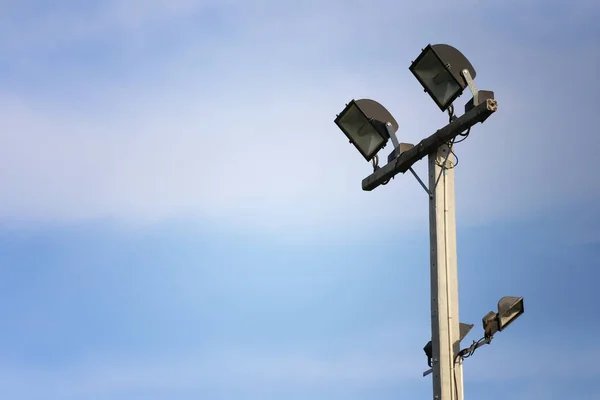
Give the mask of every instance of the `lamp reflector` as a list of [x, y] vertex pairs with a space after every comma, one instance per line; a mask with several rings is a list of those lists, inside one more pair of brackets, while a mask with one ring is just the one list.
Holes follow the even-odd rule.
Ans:
[[348, 138], [352, 144], [356, 147], [366, 160], [370, 161], [387, 142], [389, 135], [384, 122], [368, 117], [359, 106], [356, 101], [352, 100], [336, 119], [335, 122]]
[[420, 60], [416, 61], [412, 69], [413, 73], [421, 83], [424, 88], [430, 95], [436, 104], [444, 111], [452, 102], [456, 98], [458, 93], [462, 92], [462, 88], [452, 75], [445, 67], [443, 63], [431, 49], [425, 51]]
[[520, 315], [524, 313], [524, 305], [522, 297], [503, 297], [498, 303], [498, 328], [500, 332], [517, 319]]
[[434, 45], [428, 45], [411, 65], [409, 69], [438, 106], [443, 111], [447, 110], [456, 98], [460, 96], [467, 85], [465, 80], [461, 73], [462, 70], [467, 69], [473, 78], [475, 78], [475, 71], [470, 63], [462, 53], [453, 47], [445, 44], [436, 44]]

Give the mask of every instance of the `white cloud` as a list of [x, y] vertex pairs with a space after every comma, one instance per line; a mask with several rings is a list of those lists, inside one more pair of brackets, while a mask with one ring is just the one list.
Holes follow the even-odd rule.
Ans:
[[[360, 180], [370, 172], [368, 165], [361, 162], [333, 125], [334, 115], [351, 96], [350, 92], [368, 92], [369, 82], [362, 76], [327, 73], [313, 77], [291, 63], [297, 57], [291, 49], [297, 45], [312, 62], [319, 62], [315, 56], [340, 44], [341, 29], [332, 30], [333, 36], [314, 45], [296, 40], [301, 26], [313, 17], [303, 15], [298, 19], [289, 19], [292, 32], [276, 39], [264, 35], [282, 24], [254, 23], [259, 33], [248, 31], [250, 39], [234, 41], [210, 56], [214, 68], [203, 70], [204, 59], [193, 50], [202, 50], [201, 44], [195, 43], [181, 50], [176, 58], [167, 62], [168, 73], [164, 82], [155, 82], [150, 75], [140, 84], [123, 88], [103, 87], [99, 83], [88, 82], [89, 90], [97, 90], [98, 107], [93, 112], [79, 113], [68, 107], [43, 104], [17, 94], [2, 101], [3, 157], [4, 168], [0, 174], [0, 184], [7, 195], [1, 201], [2, 217], [75, 221], [88, 218], [113, 218], [134, 221], [153, 221], [181, 215], [272, 227], [287, 224], [294, 226], [321, 226], [351, 218], [358, 221], [372, 217], [363, 209], [370, 209], [381, 216], [382, 192], [366, 195], [360, 191]], [[248, 46], [257, 46], [264, 37], [276, 47], [249, 51]], [[156, 10], [168, 3], [157, 2], [151, 10]], [[322, 29], [323, 19], [317, 15], [317, 26]]]
[[[3, 170], [0, 174], [0, 184], [7, 195], [1, 200], [3, 217], [81, 219], [107, 216], [135, 220], [160, 219], [184, 214], [217, 218], [284, 218], [299, 222], [315, 211], [314, 220], [344, 218], [347, 212], [357, 210], [360, 202], [360, 177], [370, 172], [354, 158], [353, 150], [338, 135], [332, 121], [336, 101], [321, 97], [318, 88], [297, 88], [292, 99], [288, 98], [287, 89], [263, 88], [261, 97], [241, 96], [230, 102], [216, 100], [211, 104], [192, 100], [189, 93], [180, 93], [185, 99], [177, 99], [177, 94], [163, 96], [157, 104], [148, 103], [128, 113], [126, 118], [101, 115], [94, 119], [54, 114], [46, 115], [22, 108], [4, 108], [3, 124]], [[257, 109], [266, 110], [266, 115], [256, 113]], [[245, 111], [246, 100], [252, 107]], [[316, 110], [309, 109], [305, 104], [311, 104]], [[286, 104], [277, 99], [291, 101]]]
[[[229, 2], [221, 4], [236, 22], [234, 31], [226, 40], [208, 36], [199, 30], [183, 38], [168, 58], [140, 53], [134, 70], [110, 80], [84, 71], [64, 80], [65, 91], [50, 103], [35, 92], [9, 91], [1, 98], [0, 125], [2, 132], [0, 184], [0, 218], [75, 222], [92, 218], [108, 218], [143, 223], [181, 216], [278, 230], [284, 227], [308, 230], [360, 226], [369, 222], [410, 227], [426, 218], [427, 207], [425, 194], [411, 176], [399, 177], [393, 184], [370, 193], [361, 192], [360, 182], [371, 170], [333, 125], [334, 116], [352, 97], [373, 97], [389, 107], [400, 122], [402, 140], [415, 142], [439, 128], [445, 121], [406, 71], [412, 53], [422, 47], [432, 33], [412, 22], [431, 11], [426, 1], [410, 15], [391, 16], [392, 2], [375, 2], [368, 13], [358, 2], [341, 8], [339, 2], [309, 2], [298, 8], [266, 1], [256, 4]], [[526, 164], [543, 162], [544, 156], [516, 147], [514, 140], [522, 140], [522, 132], [515, 131], [523, 116], [514, 110], [520, 95], [507, 76], [498, 114], [475, 132], [477, 138], [458, 148], [462, 163], [457, 172], [459, 206], [470, 213], [458, 222], [478, 221], [522, 213], [538, 207], [531, 180], [545, 178], [544, 167], [525, 169]], [[45, 46], [37, 41], [78, 40], [83, 43], [93, 37], [122, 42], [122, 51], [135, 50], [140, 38], [153, 37], [175, 24], [190, 24], [189, 15], [215, 4], [190, 0], [175, 2], [157, 0], [148, 2], [109, 2], [99, 9], [58, 11], [37, 17], [48, 22], [20, 37], [14, 45], [27, 50], [28, 57]], [[553, 194], [560, 190], [564, 199], [578, 181], [562, 179], [559, 188], [544, 182], [543, 195], [554, 205]], [[377, 60], [389, 52], [398, 53], [401, 66]], [[381, 28], [349, 34], [349, 28], [366, 25]], [[488, 75], [502, 75], [501, 68], [489, 67]], [[527, 144], [533, 148], [538, 137], [530, 133]], [[416, 31], [423, 35], [423, 39], [400, 35]], [[77, 110], [84, 98], [91, 110]], [[416, 169], [424, 176], [424, 161]], [[400, 28], [390, 24], [397, 17]]]

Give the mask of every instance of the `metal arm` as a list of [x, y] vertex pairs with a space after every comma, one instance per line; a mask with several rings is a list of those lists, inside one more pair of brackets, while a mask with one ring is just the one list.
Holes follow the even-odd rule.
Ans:
[[392, 125], [389, 121], [385, 125], [391, 140], [395, 150], [396, 149], [399, 147], [399, 142]]
[[462, 72], [462, 74], [472, 94], [473, 98], [473, 103], [476, 105], [480, 104], [478, 100], [479, 92], [475, 85], [474, 81], [471, 76], [469, 71], [465, 68]]

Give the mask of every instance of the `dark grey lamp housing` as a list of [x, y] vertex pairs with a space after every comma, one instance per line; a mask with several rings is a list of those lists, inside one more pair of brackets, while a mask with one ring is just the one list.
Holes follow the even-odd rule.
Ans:
[[522, 297], [514, 297], [508, 296], [500, 299], [498, 303], [498, 311], [497, 313], [490, 311], [487, 315], [483, 317], [482, 321], [485, 334], [485, 337], [493, 337], [494, 334], [505, 329], [521, 315], [524, 313], [524, 302]]
[[446, 111], [455, 99], [459, 97], [467, 86], [467, 82], [461, 72], [466, 69], [470, 74], [470, 78], [474, 79], [476, 75], [474, 68], [468, 60], [460, 51], [453, 47], [445, 44], [436, 44], [434, 45], [428, 45], [411, 65], [409, 69], [438, 106], [442, 111]]
[[498, 330], [502, 331], [518, 318], [522, 314], [524, 313], [524, 305], [522, 297], [503, 297], [498, 304]]
[[388, 128], [395, 132], [398, 128], [398, 124], [388, 111], [380, 104], [373, 100], [367, 99], [351, 100], [339, 115], [334, 119], [336, 124], [367, 161], [371, 161], [376, 154], [386, 145], [390, 137]]

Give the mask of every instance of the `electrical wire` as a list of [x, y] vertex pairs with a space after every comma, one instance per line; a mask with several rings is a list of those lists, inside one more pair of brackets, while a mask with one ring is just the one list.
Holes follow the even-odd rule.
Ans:
[[453, 150], [453, 146], [455, 141], [455, 137], [451, 142], [446, 143], [449, 148], [450, 152], [446, 157], [443, 164], [447, 164], [448, 158], [451, 153], [455, 158], [455, 161], [452, 166], [448, 167], [447, 165], [443, 165], [439, 163], [436, 160], [436, 164], [443, 169], [449, 170], [455, 168], [458, 164], [458, 158], [456, 154]]
[[[373, 172], [377, 171], [380, 167], [379, 166], [379, 160], [378, 155], [374, 155], [373, 159], [371, 160], [372, 162], [373, 168]], [[390, 179], [387, 180], [381, 183], [381, 185], [385, 185], [389, 183]]]
[[455, 363], [457, 358], [459, 357], [463, 359], [463, 360], [472, 356], [477, 349], [485, 342], [489, 344], [490, 340], [492, 339], [484, 337], [474, 342], [470, 346], [460, 351], [457, 355], [455, 359]]
[[455, 387], [456, 399], [458, 399], [458, 386], [456, 374], [456, 365], [459, 361], [458, 362], [459, 358], [461, 362], [465, 359], [471, 357], [475, 352], [484, 342], [488, 344], [490, 343], [491, 339], [484, 336], [484, 337], [478, 340], [473, 342], [470, 346], [460, 351], [454, 358], [453, 373]]
[[373, 166], [373, 171], [375, 172], [379, 167], [379, 159], [377, 154], [375, 154], [372, 159], [371, 161]]
[[[401, 153], [400, 155], [399, 153], [398, 155], [396, 155], [394, 166], [394, 171], [395, 171], [399, 162]], [[383, 182], [382, 185], [386, 185], [392, 178], [393, 180], [395, 176], [392, 176], [391, 178]]]
[[451, 123], [456, 117], [454, 113], [454, 107], [452, 103], [448, 108], [447, 111], [449, 115], [449, 123]]
[[454, 389], [455, 387], [455, 399], [458, 400], [459, 400], [458, 385], [456, 373], [456, 357], [455, 359], [455, 363], [453, 367]]
[[[452, 139], [452, 141], [447, 143], [450, 150], [450, 154], [454, 155], [455, 161], [451, 167], [443, 166], [439, 164], [437, 165], [444, 169], [452, 169], [456, 167], [459, 163], [459, 159], [453, 149], [454, 144], [459, 143], [463, 141], [469, 136], [471, 128], [469, 127], [465, 133], [461, 133], [457, 134], [464, 137], [460, 140], [456, 140], [456, 137]], [[453, 122], [457, 118], [454, 112], [454, 107], [452, 103], [447, 110], [449, 117], [449, 123]], [[376, 154], [373, 160], [374, 172], [379, 168], [379, 160]], [[399, 161], [400, 157], [398, 155], [395, 161], [394, 170], [395, 170]], [[393, 177], [381, 183], [383, 185], [388, 184]]]
[[458, 143], [462, 142], [462, 141], [466, 140], [469, 135], [470, 131], [471, 128], [468, 128], [466, 132], [467, 133], [461, 133], [457, 134], [464, 137], [463, 138], [459, 140], [454, 142], [455, 144]]
[[445, 169], [452, 169], [458, 166], [459, 162], [459, 158], [455, 152], [454, 153], [453, 146], [457, 143], [459, 143], [466, 139], [468, 135], [469, 128], [464, 138], [458, 141], [456, 141], [456, 137], [452, 139], [453, 140], [447, 143], [447, 144], [450, 150], [450, 154], [454, 155], [455, 160], [452, 166], [448, 167], [439, 164], [437, 165]]
[[456, 167], [459, 163], [459, 159], [455, 152], [452, 150], [451, 149], [451, 154], [454, 156], [455, 160], [454, 165], [453, 163], [452, 167], [451, 167], [447, 169], [452, 169]]

